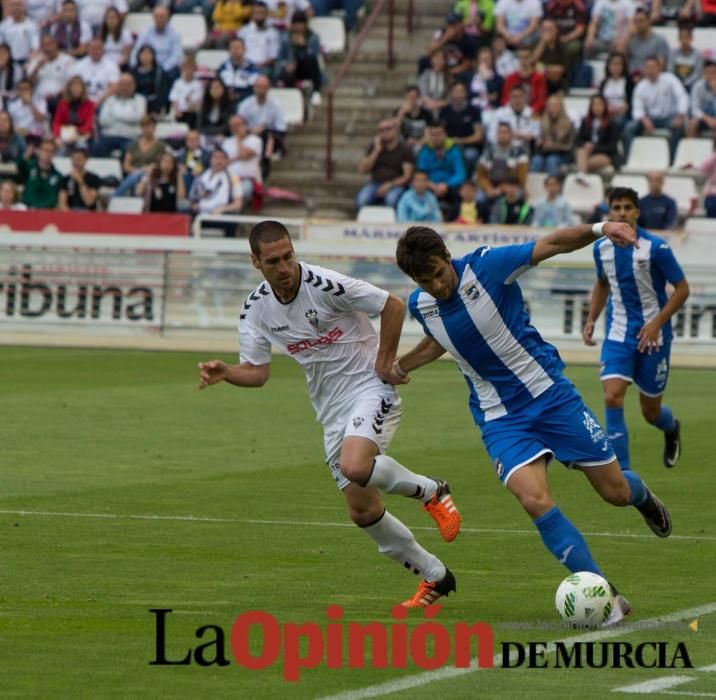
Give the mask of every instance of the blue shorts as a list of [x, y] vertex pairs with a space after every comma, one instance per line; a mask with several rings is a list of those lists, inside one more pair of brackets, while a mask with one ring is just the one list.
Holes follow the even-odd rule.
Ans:
[[637, 348], [624, 343], [606, 339], [602, 345], [600, 377], [602, 381], [611, 378], [620, 378], [637, 385], [643, 394], [650, 397], [657, 397], [664, 393], [668, 379], [670, 364], [670, 342], [665, 343], [657, 350], [649, 354], [640, 352]]
[[601, 466], [611, 462], [616, 458], [605, 433], [595, 416], [569, 381], [563, 378], [538, 397], [526, 407], [484, 424], [482, 431], [482, 439], [495, 467], [498, 477], [505, 485], [514, 472], [532, 462], [541, 455], [547, 455], [548, 462], [554, 456], [569, 467], [578, 466], [584, 467]]

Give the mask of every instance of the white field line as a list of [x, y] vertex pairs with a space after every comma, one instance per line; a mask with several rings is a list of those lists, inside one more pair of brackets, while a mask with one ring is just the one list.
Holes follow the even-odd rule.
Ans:
[[632, 694], [654, 694], [695, 680], [694, 676], [666, 676], [664, 677], [612, 689], [612, 692]]
[[[450, 667], [432, 671], [424, 672], [387, 682], [323, 697], [319, 700], [359, 700], [387, 695], [408, 689], [420, 687], [436, 682], [454, 678], [480, 670], [475, 663], [466, 669]], [[691, 619], [716, 612], [716, 601], [694, 608], [686, 609], [609, 629], [596, 631], [556, 640], [570, 647], [579, 642], [601, 641], [609, 638], [620, 637], [633, 632], [653, 629], [685, 619]], [[502, 654], [496, 654], [492, 659], [496, 668], [502, 664]], [[546, 654], [556, 650], [555, 641], [546, 645]]]
[[[183, 515], [127, 514], [64, 512], [0, 509], [0, 514], [21, 516], [81, 518], [119, 520], [195, 522], [287, 526], [323, 527], [334, 528], [353, 528], [356, 526], [349, 522], [328, 522], [289, 520], [249, 519], [205, 516]], [[462, 527], [460, 532], [475, 534], [509, 534], [534, 536], [535, 529], [501, 528], [476, 528]], [[595, 532], [583, 531], [584, 536], [632, 539], [653, 539], [655, 535], [644, 533], [622, 533], [603, 531]], [[716, 541], [716, 536], [702, 535], [672, 535], [668, 539], [690, 541]], [[410, 530], [423, 531], [431, 531], [436, 528], [429, 526], [411, 526]]]
[[685, 691], [671, 691], [667, 690], [665, 691], [661, 691], [660, 694], [673, 695], [681, 697], [687, 696], [692, 697], [703, 697], [716, 698], [716, 693], [703, 692]]

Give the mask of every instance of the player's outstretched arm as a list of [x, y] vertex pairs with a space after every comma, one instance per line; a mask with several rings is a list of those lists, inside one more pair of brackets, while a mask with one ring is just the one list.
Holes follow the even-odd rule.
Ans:
[[[595, 239], [604, 236], [620, 247], [625, 247], [631, 245], [638, 247], [636, 232], [628, 224], [620, 222], [606, 222], [592, 226], [588, 224], [580, 225], [557, 230], [543, 237], [536, 242], [532, 255], [531, 263], [535, 265], [559, 254], [572, 252], [594, 243]], [[594, 230], [597, 226], [601, 227], [601, 233], [595, 233]]]
[[393, 373], [393, 364], [396, 356], [406, 310], [405, 302], [393, 294], [389, 294], [380, 316], [380, 327], [379, 346], [375, 363], [376, 374], [383, 380], [395, 384], [404, 383]]
[[584, 343], [588, 346], [594, 346], [597, 344], [593, 337], [595, 327], [595, 323], [598, 319], [605, 305], [608, 298], [610, 289], [608, 280], [604, 278], [599, 278], [595, 284], [592, 293], [589, 312], [582, 333]]
[[429, 336], [425, 336], [418, 344], [418, 345], [396, 361], [394, 368], [397, 373], [402, 376], [406, 382], [410, 379], [408, 373], [441, 357], [446, 351], [435, 339]]
[[270, 364], [256, 365], [245, 363], [231, 365], [219, 360], [206, 361], [198, 364], [200, 379], [199, 389], [224, 381], [239, 387], [256, 388], [263, 386], [268, 381], [270, 374]]

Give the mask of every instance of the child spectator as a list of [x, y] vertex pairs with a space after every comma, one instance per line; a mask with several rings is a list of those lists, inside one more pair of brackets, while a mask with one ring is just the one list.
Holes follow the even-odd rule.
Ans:
[[437, 223], [442, 221], [442, 215], [437, 198], [428, 188], [429, 181], [428, 174], [424, 171], [417, 170], [413, 175], [410, 188], [401, 196], [397, 206], [397, 222], [430, 222]]
[[546, 192], [546, 196], [535, 203], [532, 225], [536, 227], [553, 227], [558, 228], [570, 226], [574, 223], [574, 215], [568, 202], [562, 195], [562, 183], [559, 177], [552, 175], [548, 175], [544, 182]]

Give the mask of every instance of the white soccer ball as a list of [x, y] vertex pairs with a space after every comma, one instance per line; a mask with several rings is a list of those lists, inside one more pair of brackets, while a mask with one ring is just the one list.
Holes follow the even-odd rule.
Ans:
[[561, 583], [556, 592], [555, 603], [558, 613], [562, 619], [577, 627], [595, 628], [603, 624], [611, 613], [614, 603], [610, 585], [602, 576], [589, 572], [579, 572], [568, 575]]

